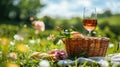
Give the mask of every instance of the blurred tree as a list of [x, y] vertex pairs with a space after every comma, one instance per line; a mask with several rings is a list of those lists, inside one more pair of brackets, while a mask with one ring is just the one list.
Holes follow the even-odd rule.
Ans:
[[99, 12], [97, 15], [98, 18], [108, 17], [112, 16], [112, 12], [108, 9], [106, 10], [101, 14]]
[[0, 19], [3, 19], [8, 20], [6, 19], [10, 20], [8, 19], [21, 20], [28, 20], [28, 18], [32, 16], [33, 17], [37, 14], [44, 5], [41, 4], [40, 0], [0, 0]]
[[45, 29], [50, 30], [54, 29], [56, 26], [55, 20], [52, 18], [48, 16], [44, 16], [43, 19], [43, 20], [45, 24]]
[[109, 17], [112, 16], [112, 12], [109, 10], [105, 10], [103, 14], [105, 17]]
[[0, 17], [1, 19], [5, 18], [8, 19], [8, 14], [10, 10], [11, 7], [13, 7], [11, 0], [1, 0], [0, 3]]
[[109, 21], [104, 21], [100, 24], [97, 25], [101, 28], [99, 29], [103, 29], [107, 26], [110, 27]]
[[61, 27], [62, 25], [63, 29], [69, 29], [71, 27], [71, 23], [70, 25], [69, 20], [64, 19], [62, 22]]

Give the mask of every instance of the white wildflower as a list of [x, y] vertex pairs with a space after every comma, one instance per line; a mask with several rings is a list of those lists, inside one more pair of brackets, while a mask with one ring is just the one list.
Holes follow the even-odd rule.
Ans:
[[14, 39], [17, 40], [21, 40], [21, 41], [25, 39], [20, 35], [16, 34], [15, 36], [14, 34]]
[[50, 67], [50, 65], [49, 61], [45, 60], [41, 60], [39, 63], [39, 67]]
[[57, 44], [63, 44], [63, 41], [60, 39]]
[[27, 45], [24, 45], [29, 49], [31, 48]]
[[50, 34], [48, 38], [47, 36], [47, 40], [49, 40], [53, 41], [55, 38], [53, 34]]
[[50, 40], [50, 37], [47, 37], [47, 40]]
[[24, 24], [23, 27], [26, 28], [27, 26], [27, 24]]
[[36, 43], [40, 43], [40, 39], [36, 39]]
[[114, 44], [109, 44], [109, 48], [115, 47], [114, 46]]
[[0, 56], [2, 53], [2, 51], [0, 51]]
[[13, 47], [15, 44], [15, 42], [11, 41], [10, 43]]
[[30, 45], [31, 44], [35, 44], [35, 40], [29, 40]]

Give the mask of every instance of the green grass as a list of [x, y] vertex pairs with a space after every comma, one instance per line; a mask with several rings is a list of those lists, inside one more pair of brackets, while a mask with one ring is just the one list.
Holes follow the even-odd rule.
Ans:
[[120, 25], [120, 18], [119, 20], [120, 16], [119, 14], [118, 16], [114, 15], [115, 16], [107, 17], [106, 17], [98, 19], [98, 23], [101, 23], [99, 24], [104, 23], [105, 23], [105, 22], [110, 24], [111, 25]]
[[[34, 59], [30, 58], [31, 54], [35, 52], [47, 53], [48, 52], [54, 49], [61, 49], [65, 50], [65, 48], [64, 44], [58, 45], [59, 44], [55, 45], [54, 45], [52, 41], [48, 40], [46, 39], [48, 38], [43, 38], [41, 39], [40, 37], [34, 38], [32, 38], [33, 41], [34, 39], [35, 43], [33, 44], [29, 42], [31, 39], [26, 39], [27, 40], [19, 41], [15, 40], [11, 38], [10, 40], [10, 38], [2, 37], [0, 41], [0, 51], [4, 52], [3, 53], [3, 54], [4, 55], [0, 54], [0, 65], [5, 65], [5, 63], [15, 63], [21, 65], [23, 67], [35, 67], [39, 66], [40, 59], [44, 59], [45, 58], [40, 58]], [[110, 54], [118, 53], [120, 52], [120, 48], [117, 52], [116, 47], [117, 46], [113, 46], [115, 47], [108, 48], [107, 55]], [[22, 53], [19, 49], [18, 51], [19, 48], [16, 48], [20, 45], [28, 45], [29, 48], [27, 48], [27, 52], [22, 51]], [[12, 53], [10, 52], [14, 52], [18, 54], [18, 58], [17, 59], [13, 59], [9, 57], [9, 53]], [[52, 63], [50, 64], [54, 64], [54, 61], [50, 60], [51, 59], [45, 59], [48, 60]], [[9, 44], [9, 42], [14, 42], [14, 45]], [[86, 63], [82, 64], [87, 67], [92, 67], [90, 66], [86, 66]], [[24, 48], [25, 47], [20, 47], [20, 49]], [[4, 42], [7, 42], [7, 44], [4, 44]], [[2, 40], [5, 38], [7, 40]], [[75, 66], [73, 67], [75, 67], [79, 66], [77, 65]], [[33, 37], [35, 36], [33, 35], [32, 35]], [[55, 65], [50, 65], [53, 66]], [[113, 44], [115, 45], [117, 44]]]
[[[32, 27], [23, 27], [24, 24], [18, 25], [1, 24], [0, 25], [0, 53], [1, 51], [0, 56], [0, 66], [4, 67], [5, 64], [10, 62], [11, 63], [15, 63], [21, 65], [23, 67], [38, 67], [39, 65], [40, 59], [44, 59], [43, 58], [35, 59], [30, 58], [31, 54], [35, 52], [47, 53], [48, 52], [54, 49], [61, 49], [65, 50], [65, 48], [64, 44], [58, 45], [59, 44], [55, 45], [54, 45], [52, 41], [46, 39], [48, 38], [50, 34], [54, 34], [56, 37], [59, 33], [56, 29], [52, 30], [45, 30], [44, 32], [40, 32], [37, 34], [35, 34], [35, 30], [34, 27], [30, 26]], [[109, 22], [110, 25], [120, 25], [119, 20], [120, 16], [113, 16], [109, 17], [103, 18], [98, 19], [98, 23], [103, 24], [101, 23], [108, 22]], [[110, 42], [111, 43], [115, 45], [113, 47], [109, 47], [107, 52], [107, 56], [108, 54], [119, 53], [120, 51], [120, 49], [117, 50], [118, 44], [117, 40], [113, 37]], [[103, 32], [104, 36], [108, 35], [112, 37], [112, 35], [116, 35], [113, 33], [111, 35], [111, 30], [110, 32], [109, 27], [106, 27], [108, 28], [104, 30], [98, 29], [97, 28], [97, 33], [98, 31], [101, 35]], [[27, 45], [28, 49], [27, 47], [27, 52], [22, 52], [17, 49], [18, 45], [22, 45], [20, 44]], [[18, 34], [25, 38], [24, 39], [23, 41], [18, 41], [13, 38], [15, 34]], [[14, 52], [18, 54], [18, 58], [16, 59], [12, 59], [9, 57], [9, 53], [12, 53], [10, 52]], [[71, 25], [74, 21], [75, 22], [77, 23], [78, 21], [74, 19], [75, 20], [69, 20], [71, 21], [70, 23]], [[31, 41], [29, 40], [34, 40], [35, 42], [33, 44], [29, 42]], [[52, 63], [51, 64], [54, 64], [53, 60], [46, 59], [48, 60]], [[14, 45], [10, 44], [11, 42], [15, 44]], [[89, 66], [87, 66], [85, 64], [82, 64], [86, 66], [87, 67], [91, 67]], [[59, 20], [58, 22], [59, 22], [63, 22]], [[75, 67], [78, 65], [74, 66]], [[60, 24], [62, 23], [58, 23]], [[55, 65], [51, 65], [53, 66]]]

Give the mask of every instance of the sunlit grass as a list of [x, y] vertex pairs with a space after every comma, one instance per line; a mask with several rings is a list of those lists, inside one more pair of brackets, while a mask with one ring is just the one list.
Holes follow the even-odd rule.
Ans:
[[[54, 49], [61, 49], [65, 50], [65, 45], [63, 44], [58, 44], [54, 45], [52, 40], [51, 39], [50, 41], [48, 37], [52, 34], [56, 36], [59, 34], [57, 30], [47, 30], [43, 32], [38, 31], [38, 34], [35, 33], [35, 29], [32, 27], [22, 27], [21, 25], [20, 29], [18, 26], [11, 25], [7, 25], [3, 24], [4, 25], [0, 25], [1, 29], [0, 27], [0, 34], [1, 32], [0, 37], [0, 65], [4, 67], [4, 65], [7, 65], [7, 67], [22, 67], [20, 66], [25, 67], [38, 67], [39, 65], [40, 59], [42, 58], [36, 59], [31, 58], [32, 53], [36, 52], [45, 53], [46, 53]], [[115, 53], [119, 53], [120, 51], [120, 49], [118, 49], [118, 41], [117, 43], [116, 39], [111, 39], [114, 40], [109, 42], [113, 44], [113, 46], [108, 47], [108, 50], [106, 55]], [[20, 37], [24, 38], [20, 40], [19, 39], [15, 39], [14, 36], [16, 35], [20, 35]], [[50, 60], [51, 64], [52, 64], [56, 63], [52, 60]], [[119, 21], [117, 20], [113, 17], [114, 18], [110, 20], [116, 20], [115, 22]], [[85, 62], [83, 65], [84, 66], [89, 67], [91, 66], [86, 66]], [[104, 33], [100, 30], [99, 29], [97, 30], [101, 32], [99, 33]], [[109, 18], [105, 18], [106, 21]], [[77, 63], [76, 65], [73, 67], [77, 67]], [[56, 65], [51, 65], [54, 66]]]
[[118, 17], [119, 19], [120, 17], [120, 16], [113, 16], [109, 17], [106, 17], [98, 19], [98, 23], [101, 24], [102, 22], [107, 23], [108, 21], [110, 25], [118, 25], [116, 24], [120, 25]]

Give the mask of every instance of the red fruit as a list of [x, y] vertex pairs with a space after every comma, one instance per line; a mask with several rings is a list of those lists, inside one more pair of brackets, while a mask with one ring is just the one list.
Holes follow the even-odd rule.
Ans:
[[66, 59], [68, 56], [66, 52], [67, 51], [55, 49], [53, 50], [52, 50], [49, 52], [48, 53], [50, 56], [51, 54], [54, 60], [59, 60]]
[[58, 50], [57, 52], [56, 50], [55, 57], [57, 60], [62, 60], [67, 58], [68, 57], [67, 53], [63, 50]]

